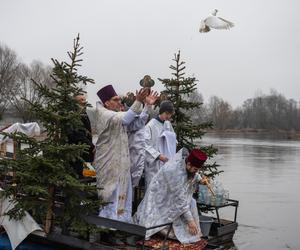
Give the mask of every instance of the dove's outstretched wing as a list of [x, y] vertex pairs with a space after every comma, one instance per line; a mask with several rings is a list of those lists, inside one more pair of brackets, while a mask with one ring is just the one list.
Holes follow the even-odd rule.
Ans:
[[219, 17], [218, 18], [224, 22], [226, 22], [228, 25], [228, 29], [234, 27], [234, 23], [227, 20], [223, 18]]

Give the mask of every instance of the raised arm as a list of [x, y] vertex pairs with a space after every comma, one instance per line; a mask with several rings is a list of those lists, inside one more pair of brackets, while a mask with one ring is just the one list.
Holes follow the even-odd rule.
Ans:
[[[152, 90], [148, 96], [147, 94], [148, 90], [146, 89], [142, 89], [138, 92], [136, 92], [136, 100], [129, 110], [128, 110], [124, 116], [123, 121], [123, 125], [132, 125], [130, 130], [137, 130], [145, 126], [149, 116], [149, 112], [151, 108], [152, 105], [154, 104], [158, 97], [158, 93], [157, 92]], [[137, 117], [138, 112], [140, 108], [140, 105], [137, 109], [136, 102], [137, 101], [144, 102], [145, 106], [141, 114]], [[134, 122], [134, 124], [131, 123]]]
[[128, 126], [136, 117], [140, 112], [142, 105], [145, 99], [147, 94], [147, 90], [142, 88], [138, 91], [136, 91], [136, 99], [135, 101], [128, 111], [126, 111], [122, 118], [122, 124], [126, 126]]

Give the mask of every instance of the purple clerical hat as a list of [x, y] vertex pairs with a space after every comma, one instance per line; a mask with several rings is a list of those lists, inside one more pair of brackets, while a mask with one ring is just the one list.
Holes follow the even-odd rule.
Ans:
[[104, 103], [112, 98], [112, 97], [117, 96], [117, 94], [114, 89], [112, 85], [108, 85], [100, 89], [97, 93], [98, 97], [99, 97], [103, 104], [106, 104]]

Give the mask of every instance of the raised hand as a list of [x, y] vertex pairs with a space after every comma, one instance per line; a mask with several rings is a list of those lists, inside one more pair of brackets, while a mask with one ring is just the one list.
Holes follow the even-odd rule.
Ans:
[[202, 176], [202, 180], [201, 178], [200, 183], [203, 185], [209, 185], [209, 180], [206, 176]]
[[146, 96], [145, 100], [145, 104], [152, 105], [154, 104], [159, 97], [159, 95], [157, 91], [155, 91], [151, 90], [149, 95]]
[[142, 88], [138, 91], [136, 91], [136, 99], [137, 101], [144, 102], [146, 97], [148, 93], [148, 89], [144, 88]]

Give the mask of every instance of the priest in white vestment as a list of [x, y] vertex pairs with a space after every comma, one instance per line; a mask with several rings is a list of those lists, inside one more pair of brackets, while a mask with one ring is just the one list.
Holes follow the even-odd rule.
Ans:
[[160, 105], [159, 111], [159, 115], [155, 118], [151, 119], [145, 128], [145, 140], [146, 144], [145, 153], [145, 178], [146, 190], [149, 185], [153, 177], [158, 171], [164, 163], [168, 161], [171, 157], [175, 155], [176, 151], [176, 135], [171, 124], [169, 120], [172, 116], [174, 112], [174, 107], [171, 101], [163, 101]]
[[[103, 105], [97, 105], [97, 127], [98, 139], [96, 145], [95, 166], [98, 191], [99, 196], [103, 201], [109, 203], [100, 210], [99, 216], [106, 217], [112, 219], [131, 222], [131, 208], [132, 194], [130, 168], [130, 161], [128, 145], [128, 140], [127, 127], [143, 125], [145, 124], [139, 120], [143, 118], [137, 117], [141, 112], [143, 102], [145, 102], [145, 106], [153, 104], [157, 98], [157, 94], [152, 92], [147, 97], [148, 91], [143, 89], [136, 93], [136, 100], [127, 112], [121, 112], [122, 108], [121, 100], [111, 85], [107, 85], [98, 91], [97, 93]], [[144, 112], [148, 112], [145, 108]]]
[[[179, 240], [182, 243], [193, 243], [201, 240], [201, 232], [198, 213], [195, 199], [192, 197], [199, 184], [206, 184], [206, 180], [197, 173], [203, 165], [207, 158], [205, 153], [198, 149], [193, 149], [187, 157], [184, 156], [181, 150], [161, 168], [153, 178], [149, 186], [146, 191], [145, 196], [140, 204], [134, 217], [134, 222], [142, 226], [150, 227], [172, 222], [172, 228], [169, 237]], [[145, 237], [148, 238], [158, 232], [165, 234], [167, 230], [167, 226], [148, 230]]]

